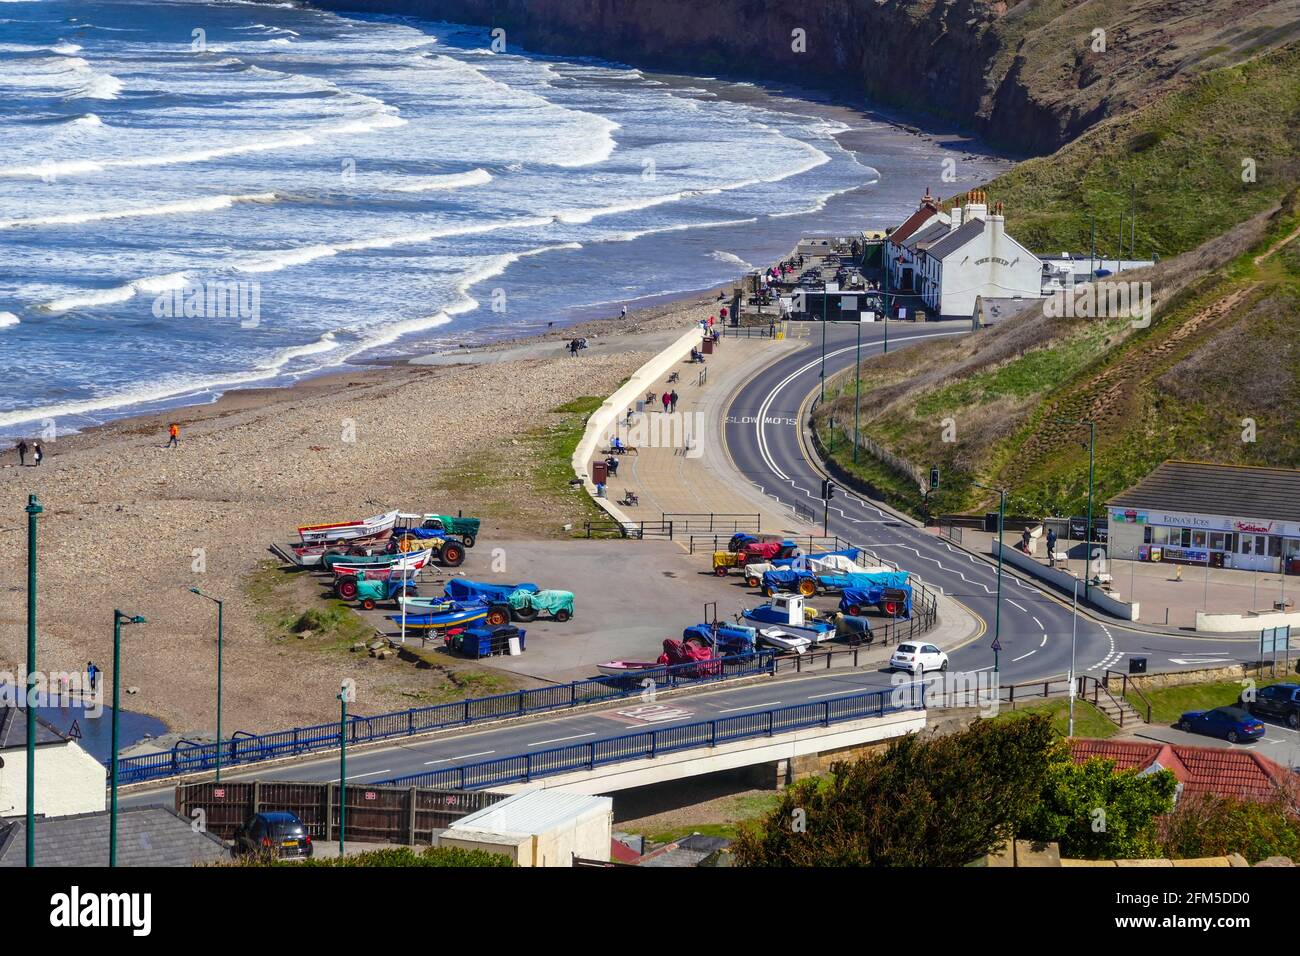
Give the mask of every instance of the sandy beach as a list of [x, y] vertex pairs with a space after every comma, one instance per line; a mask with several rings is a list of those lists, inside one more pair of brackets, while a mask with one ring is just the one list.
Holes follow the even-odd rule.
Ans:
[[[127, 708], [161, 718], [175, 734], [208, 735], [214, 731], [215, 607], [187, 592], [193, 586], [225, 601], [225, 730], [263, 731], [331, 719], [340, 678], [356, 678], [360, 713], [406, 708], [431, 679], [430, 672], [392, 661], [376, 662], [279, 636], [257, 594], [272, 541], [290, 541], [301, 523], [360, 517], [394, 507], [483, 516], [485, 545], [495, 537], [554, 536], [589, 507], [576, 493], [537, 479], [537, 438], [558, 418], [551, 409], [581, 395], [607, 395], [650, 356], [649, 344], [712, 313], [717, 292], [631, 313], [626, 320], [595, 321], [491, 347], [493, 362], [465, 355], [473, 364], [356, 367], [289, 388], [229, 392], [215, 404], [125, 420], [44, 443], [47, 457], [40, 467], [19, 468], [11, 448], [0, 459], [7, 516], [0, 520], [0, 575], [11, 597], [0, 609], [0, 670], [20, 673], [25, 655], [25, 502], [32, 492], [46, 509], [39, 526], [38, 666], [43, 671], [82, 671], [91, 659], [110, 677], [113, 609], [143, 615], [149, 623], [125, 631], [122, 685], [139, 691], [127, 698]], [[587, 335], [591, 346], [574, 359], [562, 347], [575, 335]], [[181, 426], [180, 447], [166, 448], [170, 421]], [[298, 595], [307, 608], [318, 590], [309, 585]], [[472, 553], [467, 567], [481, 566], [488, 556]]]

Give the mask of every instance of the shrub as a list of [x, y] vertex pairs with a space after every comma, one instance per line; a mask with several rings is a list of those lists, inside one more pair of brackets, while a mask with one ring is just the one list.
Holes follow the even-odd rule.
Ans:
[[1300, 818], [1282, 802], [1259, 802], [1205, 794], [1196, 794], [1182, 798], [1175, 809], [1160, 822], [1159, 835], [1164, 855], [1175, 859], [1217, 856], [1239, 853], [1252, 863], [1274, 856], [1284, 856], [1300, 863]]

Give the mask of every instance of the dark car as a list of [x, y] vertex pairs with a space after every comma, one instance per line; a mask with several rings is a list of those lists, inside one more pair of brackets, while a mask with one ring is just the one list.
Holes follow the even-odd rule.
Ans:
[[281, 858], [309, 858], [314, 854], [311, 837], [301, 819], [295, 813], [280, 811], [256, 813], [237, 829], [234, 840], [235, 844], [233, 851], [235, 855], [262, 853], [272, 854]]
[[1256, 717], [1270, 717], [1284, 722], [1292, 729], [1300, 727], [1300, 685], [1285, 683], [1266, 686], [1258, 690], [1253, 701], [1239, 701], [1239, 706], [1243, 706]]
[[1222, 738], [1234, 743], [1243, 740], [1253, 741], [1264, 737], [1265, 728], [1261, 722], [1239, 707], [1220, 707], [1206, 711], [1190, 711], [1181, 715], [1176, 727], [1182, 730]]

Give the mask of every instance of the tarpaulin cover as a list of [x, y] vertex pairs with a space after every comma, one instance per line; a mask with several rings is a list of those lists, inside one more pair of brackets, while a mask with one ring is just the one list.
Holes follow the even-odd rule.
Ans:
[[[753, 627], [722, 625], [718, 627], [718, 650], [725, 655], [745, 654], [753, 652], [757, 632]], [[709, 644], [713, 644], [713, 627], [707, 623], [686, 627], [683, 632], [683, 642], [694, 638]]]
[[544, 612], [553, 615], [561, 611], [565, 611], [572, 615], [574, 610], [574, 596], [572, 592], [556, 590], [547, 590], [531, 591], [520, 589], [509, 595], [509, 602], [512, 608], [518, 609], [530, 607], [540, 612]]
[[888, 588], [902, 589], [909, 586], [909, 576], [907, 572], [881, 572], [877, 573], [857, 573], [838, 575], [823, 575], [818, 577], [819, 583], [825, 588], [842, 590], [855, 589]]
[[770, 589], [776, 591], [792, 591], [797, 590], [798, 581], [802, 578], [810, 576], [808, 572], [785, 569], [776, 569], [763, 572], [761, 583], [764, 589]]
[[469, 518], [440, 515], [438, 517], [446, 531], [457, 534], [471, 534], [476, 536], [479, 532], [481, 521], [477, 518]]
[[[860, 608], [874, 606], [882, 603], [885, 599], [886, 586], [882, 584], [867, 588], [853, 588], [845, 589], [839, 605], [840, 610], [847, 612], [855, 605]], [[912, 612], [912, 591], [910, 585], [896, 589], [904, 595], [904, 605], [899, 616], [910, 617]]]
[[539, 591], [537, 584], [527, 583], [511, 585], [502, 585], [478, 582], [456, 577], [448, 579], [445, 590], [445, 595], [448, 599], [461, 602], [473, 601], [479, 599], [501, 602], [508, 600], [513, 593], [520, 591]]
[[395, 533], [397, 537], [411, 537], [422, 540], [428, 540], [445, 538], [445, 531], [441, 529], [417, 528], [410, 528], [408, 529], [402, 529]]

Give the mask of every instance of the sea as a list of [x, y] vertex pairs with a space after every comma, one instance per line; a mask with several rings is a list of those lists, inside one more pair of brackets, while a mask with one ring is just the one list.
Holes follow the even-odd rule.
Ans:
[[787, 254], [801, 235], [880, 229], [907, 216], [925, 187], [946, 195], [980, 182], [1007, 165], [959, 136], [919, 136], [871, 113], [785, 90], [720, 79], [657, 74], [611, 62], [533, 55], [478, 27], [408, 19], [336, 14], [298, 4], [226, 0], [0, 0], [0, 437], [73, 432], [127, 415], [211, 401], [233, 387], [283, 385], [342, 366], [452, 349], [636, 308], [724, 283]]

